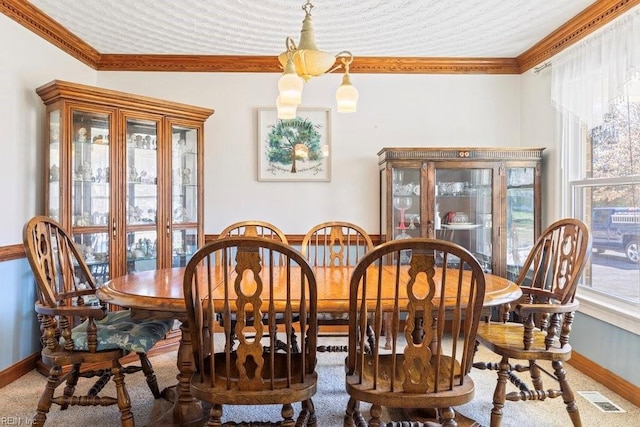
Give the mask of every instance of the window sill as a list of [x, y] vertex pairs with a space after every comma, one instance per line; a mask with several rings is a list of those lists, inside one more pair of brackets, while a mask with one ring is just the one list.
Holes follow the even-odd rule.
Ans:
[[609, 297], [603, 294], [583, 288], [578, 288], [577, 298], [580, 304], [578, 311], [640, 336], [640, 310], [637, 305], [624, 302]]

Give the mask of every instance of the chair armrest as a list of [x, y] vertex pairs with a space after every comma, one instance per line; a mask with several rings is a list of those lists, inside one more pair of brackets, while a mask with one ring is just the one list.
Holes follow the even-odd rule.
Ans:
[[524, 317], [526, 317], [530, 314], [535, 313], [563, 313], [572, 312], [576, 311], [579, 306], [578, 300], [573, 300], [575, 301], [565, 304], [543, 304], [539, 303], [535, 304], [521, 303], [516, 306], [516, 310]]
[[106, 307], [80, 306], [65, 306], [51, 307], [36, 303], [35, 306], [35, 311], [39, 314], [51, 316], [66, 316], [89, 317], [97, 320], [101, 320], [106, 316], [107, 312]]

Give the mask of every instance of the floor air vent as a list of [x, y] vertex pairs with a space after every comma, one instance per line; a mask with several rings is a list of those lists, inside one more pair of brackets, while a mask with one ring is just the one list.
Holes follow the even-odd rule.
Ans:
[[603, 412], [614, 413], [622, 413], [627, 412], [619, 406], [604, 396], [600, 392], [594, 391], [578, 391], [577, 393], [584, 397], [586, 399], [592, 404], [598, 408]]

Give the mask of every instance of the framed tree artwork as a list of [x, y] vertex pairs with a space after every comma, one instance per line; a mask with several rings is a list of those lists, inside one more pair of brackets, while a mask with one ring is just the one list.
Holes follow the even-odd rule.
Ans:
[[258, 110], [258, 181], [330, 181], [331, 175], [330, 119], [332, 111], [328, 108], [298, 108], [296, 117], [292, 119], [277, 119], [277, 108], [263, 108]]

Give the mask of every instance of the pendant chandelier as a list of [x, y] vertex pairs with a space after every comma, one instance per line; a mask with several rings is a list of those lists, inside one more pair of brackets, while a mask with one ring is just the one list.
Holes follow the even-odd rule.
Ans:
[[302, 7], [305, 13], [299, 42], [297, 46], [291, 37], [286, 37], [286, 50], [277, 57], [283, 68], [284, 72], [278, 83], [279, 95], [276, 101], [278, 112], [278, 118], [283, 119], [295, 118], [297, 106], [301, 103], [302, 92], [304, 83], [314, 77], [330, 73], [344, 67], [344, 73], [342, 83], [336, 92], [336, 99], [338, 107], [338, 112], [355, 112], [359, 95], [357, 89], [351, 85], [349, 67], [353, 60], [353, 55], [348, 51], [343, 51], [335, 55], [318, 50], [316, 45], [310, 10], [315, 6], [308, 0]]

